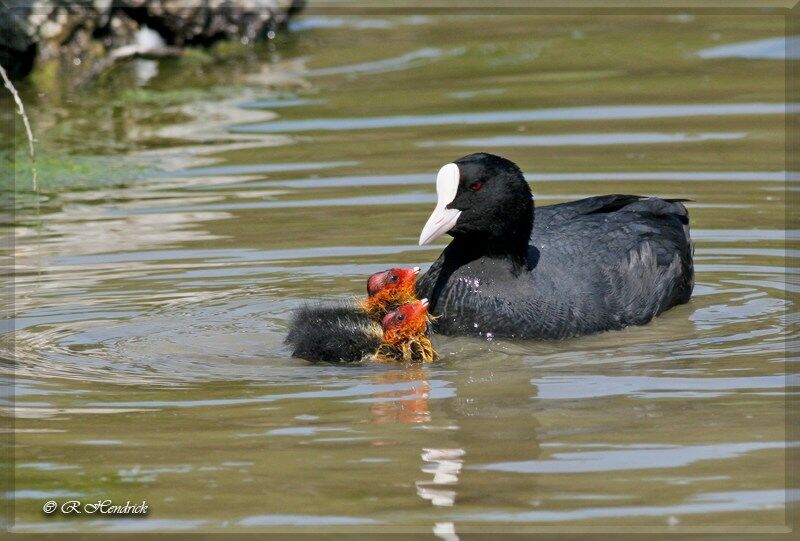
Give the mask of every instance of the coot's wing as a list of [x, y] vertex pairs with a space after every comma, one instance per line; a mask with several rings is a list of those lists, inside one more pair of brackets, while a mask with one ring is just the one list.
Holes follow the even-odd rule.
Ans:
[[559, 204], [536, 207], [534, 217], [534, 233], [540, 230], [545, 230], [582, 215], [614, 212], [640, 200], [647, 199], [643, 196], [622, 194], [609, 194], [611, 195], [596, 196]]
[[[644, 323], [671, 306], [687, 301], [693, 288], [692, 246], [688, 224], [688, 212], [681, 202], [653, 198], [613, 195], [560, 205], [546, 217], [546, 227], [534, 227], [532, 242], [536, 267], [531, 271], [538, 287], [560, 292], [563, 296], [557, 304], [571, 313], [576, 330], [586, 331], [589, 326], [604, 329]], [[548, 207], [536, 210], [536, 224], [540, 211]]]

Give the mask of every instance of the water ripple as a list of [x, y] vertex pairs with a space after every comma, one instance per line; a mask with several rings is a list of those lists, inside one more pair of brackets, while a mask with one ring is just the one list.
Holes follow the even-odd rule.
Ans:
[[[526, 180], [535, 184], [542, 182], [617, 182], [621, 181], [644, 182], [692, 182], [701, 183], [711, 181], [738, 182], [784, 182], [798, 176], [785, 171], [672, 171], [659, 172], [643, 171], [641, 172], [577, 172], [557, 173], [533, 172], [525, 174]], [[432, 172], [387, 175], [375, 175], [286, 179], [233, 183], [194, 185], [186, 188], [190, 190], [225, 190], [263, 188], [291, 188], [295, 189], [388, 186], [433, 185], [436, 177]]]
[[238, 524], [245, 527], [262, 526], [284, 526], [288, 525], [301, 526], [355, 525], [378, 524], [382, 522], [374, 519], [344, 516], [288, 515], [273, 514], [275, 515], [257, 515], [244, 518], [239, 521]]
[[330, 118], [279, 121], [233, 126], [228, 129], [236, 133], [268, 133], [314, 131], [334, 131], [368, 129], [454, 125], [469, 125], [550, 121], [569, 121], [578, 120], [587, 121], [666, 118], [708, 116], [765, 115], [785, 115], [786, 103], [714, 103], [708, 104], [630, 105], [581, 107], [466, 113], [372, 117]]
[[677, 445], [641, 446], [633, 449], [554, 453], [552, 459], [505, 462], [470, 466], [468, 469], [533, 474], [578, 473], [617, 471], [643, 469], [655, 469], [685, 467], [698, 461], [732, 459], [751, 452], [772, 449], [784, 449], [787, 445], [784, 441], [764, 442], [723, 443], [707, 445], [681, 446]]
[[748, 135], [742, 132], [734, 133], [668, 133], [646, 132], [614, 132], [606, 133], [558, 134], [532, 136], [512, 135], [477, 138], [460, 139], [442, 142], [420, 142], [416, 144], [421, 147], [440, 146], [465, 146], [488, 147], [524, 146], [539, 146], [543, 147], [560, 146], [595, 146], [618, 145], [678, 143], [723, 140], [735, 140], [744, 138]]
[[620, 506], [600, 508], [585, 508], [569, 510], [544, 510], [513, 512], [490, 512], [474, 513], [458, 516], [464, 520], [487, 521], [534, 522], [561, 522], [565, 521], [644, 516], [657, 517], [668, 517], [676, 515], [710, 513], [720, 513], [770, 509], [777, 510], [783, 509], [786, 505], [787, 493], [783, 488], [772, 490], [759, 490], [703, 493], [693, 496], [685, 503], [673, 505], [633, 506]]
[[725, 378], [713, 377], [682, 378], [672, 377], [580, 375], [568, 376], [548, 376], [530, 381], [538, 387], [537, 399], [546, 400], [570, 400], [607, 397], [612, 396], [624, 396], [633, 398], [660, 399], [716, 397], [731, 393], [742, 394], [758, 389], [781, 389], [786, 387], [786, 376], [780, 375], [736, 377]]
[[357, 165], [360, 162], [354, 161], [337, 161], [335, 162], [317, 162], [295, 163], [274, 163], [220, 166], [202, 167], [172, 171], [166, 176], [175, 177], [209, 176], [230, 175], [243, 175], [261, 173], [269, 173], [324, 169]]
[[786, 60], [788, 51], [788, 59], [795, 59], [800, 58], [798, 51], [800, 47], [800, 36], [779, 37], [729, 44], [703, 49], [697, 53], [700, 58], [708, 59], [725, 58], [761, 59], [770, 60]]
[[464, 53], [464, 48], [445, 50], [438, 48], [422, 48], [399, 56], [382, 60], [315, 69], [304, 72], [302, 76], [315, 77], [342, 74], [352, 75], [362, 73], [369, 73], [374, 74], [415, 68], [447, 56], [454, 56]]

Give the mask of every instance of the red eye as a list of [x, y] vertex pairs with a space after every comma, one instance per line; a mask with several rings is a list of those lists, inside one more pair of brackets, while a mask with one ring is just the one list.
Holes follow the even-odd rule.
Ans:
[[477, 181], [469, 185], [469, 189], [474, 192], [476, 192], [480, 190], [484, 184], [483, 181]]

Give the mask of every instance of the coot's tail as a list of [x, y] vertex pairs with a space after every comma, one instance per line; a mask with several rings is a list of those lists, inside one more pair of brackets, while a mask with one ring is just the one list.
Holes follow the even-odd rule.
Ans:
[[[656, 287], [654, 293], [661, 291], [652, 297], [659, 300], [654, 316], [673, 306], [689, 302], [694, 286], [694, 271], [693, 266], [694, 244], [691, 238], [689, 212], [683, 203], [690, 200], [684, 199], [664, 199], [649, 197], [628, 203], [621, 211], [637, 213], [638, 219], [634, 222], [643, 230], [640, 238], [646, 239], [639, 247], [639, 260], [653, 262], [648, 266], [654, 274], [648, 282]], [[644, 257], [645, 252], [651, 252], [650, 257]]]
[[694, 287], [694, 277], [693, 258], [695, 251], [695, 244], [691, 238], [689, 214], [688, 210], [683, 203], [693, 201], [690, 199], [665, 199], [671, 206], [670, 213], [677, 216], [682, 226], [684, 244], [680, 255], [683, 280], [679, 285], [675, 301], [672, 305], [685, 303], [689, 301]]

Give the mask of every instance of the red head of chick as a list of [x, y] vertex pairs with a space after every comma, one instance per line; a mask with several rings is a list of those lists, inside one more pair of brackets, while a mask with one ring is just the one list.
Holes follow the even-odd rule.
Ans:
[[387, 313], [400, 305], [416, 301], [415, 282], [416, 278], [419, 273], [419, 267], [412, 268], [394, 268], [375, 273], [368, 279], [367, 286], [368, 298], [361, 304], [363, 308], [371, 318], [380, 322]]
[[389, 312], [382, 320], [383, 336], [381, 345], [375, 353], [375, 360], [386, 362], [421, 362], [430, 363], [438, 358], [428, 336], [429, 315], [428, 310], [428, 299], [404, 304]]

